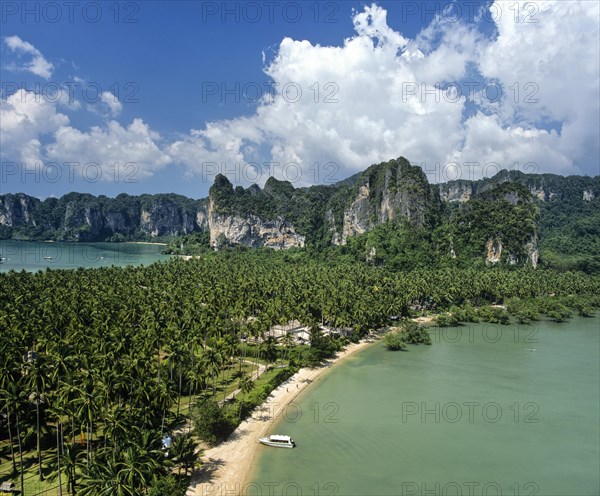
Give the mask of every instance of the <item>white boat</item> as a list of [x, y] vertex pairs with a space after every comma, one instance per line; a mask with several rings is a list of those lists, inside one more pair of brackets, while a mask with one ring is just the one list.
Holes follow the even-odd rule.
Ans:
[[0, 263], [4, 263], [6, 260], [6, 258], [1, 256], [0, 256]]
[[295, 447], [295, 443], [293, 439], [289, 436], [281, 435], [272, 435], [268, 437], [259, 438], [259, 442], [265, 445], [274, 447], [287, 448], [291, 448]]
[[53, 258], [49, 256], [44, 256], [43, 258], [46, 260], [52, 260]]

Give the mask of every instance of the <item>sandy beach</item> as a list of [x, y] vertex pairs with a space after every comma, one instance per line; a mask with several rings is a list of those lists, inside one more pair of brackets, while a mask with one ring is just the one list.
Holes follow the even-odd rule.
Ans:
[[255, 409], [251, 417], [242, 422], [230, 437], [224, 442], [218, 446], [205, 451], [202, 468], [192, 476], [192, 482], [187, 491], [188, 496], [231, 496], [245, 493], [244, 486], [247, 481], [257, 450], [262, 446], [257, 442], [257, 438], [270, 434], [270, 429], [274, 422], [278, 420], [291, 402], [311, 384], [322, 378], [322, 374], [344, 359], [374, 343], [370, 340], [347, 346], [345, 350], [321, 367], [313, 369], [303, 368], [272, 392], [265, 402]]

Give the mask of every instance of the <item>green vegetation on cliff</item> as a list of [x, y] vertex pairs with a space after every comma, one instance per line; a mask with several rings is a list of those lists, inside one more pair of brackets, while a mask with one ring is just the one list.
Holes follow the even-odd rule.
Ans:
[[0, 195], [0, 239], [75, 241], [157, 241], [201, 230], [196, 221], [196, 214], [206, 202], [191, 199], [175, 194], [145, 195], [135, 196], [121, 194], [114, 198], [80, 193], [70, 193], [58, 198], [48, 198], [43, 201], [23, 194], [11, 195]]
[[[423, 171], [402, 157], [368, 167], [364, 172], [333, 185], [295, 188], [290, 182], [269, 178], [263, 188], [234, 186], [225, 176], [219, 174], [210, 190], [210, 199], [193, 200], [177, 195], [144, 195], [136, 197], [123, 194], [113, 198], [71, 193], [59, 199], [51, 198], [42, 201], [21, 194], [0, 196], [0, 238], [77, 241], [171, 240], [170, 253], [197, 254], [210, 249], [210, 239], [220, 239], [219, 247], [239, 242], [255, 245], [254, 235], [265, 221], [283, 220], [283, 224], [271, 224], [268, 236], [283, 239], [291, 233], [304, 238], [305, 249], [315, 256], [339, 256], [396, 269], [451, 266], [540, 264], [547, 267], [596, 273], [600, 271], [600, 177], [561, 176], [502, 171], [492, 178], [475, 181], [460, 180], [438, 185], [430, 185]], [[218, 225], [228, 219], [237, 218], [247, 231], [237, 239], [231, 222], [224, 231]], [[232, 241], [221, 238], [231, 231]], [[298, 239], [285, 246], [299, 246]]]
[[226, 177], [219, 174], [210, 190], [210, 195], [213, 200], [216, 212], [222, 215], [236, 215], [242, 217], [253, 215], [264, 221], [274, 220], [280, 218], [287, 220], [293, 225], [298, 233], [306, 237], [308, 245], [320, 245], [327, 236], [325, 220], [325, 209], [330, 197], [335, 193], [336, 188], [329, 186], [314, 186], [307, 188], [295, 188], [289, 181], [280, 181], [271, 176], [262, 190], [255, 184], [247, 188], [234, 187]]
[[[518, 183], [501, 183], [494, 189], [474, 195], [468, 202], [461, 206], [449, 205], [447, 209], [447, 219], [437, 233], [440, 237], [436, 241], [438, 246], [449, 254], [449, 245], [463, 259], [475, 259], [485, 252], [488, 241], [501, 242], [506, 253], [510, 253], [516, 262], [524, 262], [528, 260], [527, 245], [537, 240], [537, 232], [536, 228], [539, 217], [539, 210], [528, 190]], [[448, 240], [449, 244], [443, 241]]]

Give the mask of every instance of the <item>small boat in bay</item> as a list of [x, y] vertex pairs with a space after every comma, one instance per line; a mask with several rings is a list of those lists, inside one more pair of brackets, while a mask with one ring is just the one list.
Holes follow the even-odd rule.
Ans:
[[277, 447], [284, 448], [291, 448], [295, 447], [295, 443], [293, 439], [289, 436], [281, 435], [272, 435], [268, 437], [259, 438], [259, 442], [267, 446]]

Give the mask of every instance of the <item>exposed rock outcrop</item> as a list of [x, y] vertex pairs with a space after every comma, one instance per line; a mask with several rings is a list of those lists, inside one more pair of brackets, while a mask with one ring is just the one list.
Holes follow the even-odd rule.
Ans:
[[448, 203], [457, 202], [464, 203], [468, 202], [473, 194], [473, 183], [469, 183], [462, 181], [456, 181], [447, 185], [443, 184], [439, 185], [440, 196], [441, 200]]
[[332, 244], [346, 244], [348, 237], [368, 232], [376, 226], [383, 223], [396, 220], [405, 221], [414, 226], [423, 227], [431, 223], [431, 211], [439, 209], [439, 199], [433, 197], [425, 174], [420, 168], [409, 164], [405, 159], [401, 158], [390, 162], [369, 168], [359, 179], [358, 187], [349, 206], [343, 211], [343, 223], [341, 233], [334, 227], [331, 233]]
[[217, 249], [225, 245], [242, 245], [252, 247], [267, 247], [277, 249], [286, 249], [296, 247], [303, 247], [305, 243], [305, 237], [297, 234], [293, 225], [281, 218], [265, 221], [255, 215], [250, 214], [246, 216], [219, 214], [216, 209], [212, 197], [209, 204], [208, 223], [211, 247]]
[[14, 194], [0, 195], [0, 225], [3, 229], [2, 233], [16, 233], [17, 237], [39, 239], [38, 238], [71, 241], [102, 241], [116, 239], [147, 239], [159, 236], [178, 236], [205, 229], [207, 224], [202, 201], [195, 201], [175, 195], [144, 195], [140, 197], [132, 197], [120, 194], [117, 198], [97, 197], [87, 194], [70, 193], [58, 199], [50, 198], [43, 201], [23, 194]]
[[151, 237], [164, 236], [180, 236], [199, 230], [199, 225], [195, 222], [198, 217], [198, 212], [188, 212], [172, 202], [164, 199], [160, 199], [154, 202], [148, 210], [142, 208], [140, 219], [140, 229], [146, 233]]
[[503, 248], [501, 240], [489, 238], [486, 244], [487, 251], [485, 260], [487, 265], [492, 265], [496, 264], [500, 262], [502, 258], [502, 252]]
[[528, 263], [534, 268], [536, 268], [538, 264], [539, 255], [537, 234], [534, 234], [529, 241], [525, 244], [524, 249], [526, 260], [520, 260], [520, 257], [515, 253], [511, 252], [507, 253], [504, 247], [501, 239], [493, 238], [488, 238], [486, 245], [486, 254], [485, 261], [488, 266], [498, 264], [504, 260], [510, 265], [514, 265], [522, 263]]
[[[74, 193], [42, 201], [22, 193], [0, 195], [0, 238], [45, 239], [76, 241], [119, 241], [174, 237], [194, 233], [205, 233], [202, 239], [216, 249], [228, 245], [282, 249], [306, 246], [345, 245], [350, 237], [371, 232], [379, 226], [391, 222], [392, 236], [436, 240], [428, 249], [451, 259], [481, 257], [488, 265], [538, 263], [538, 231], [544, 244], [549, 237], [539, 215], [540, 210], [556, 208], [558, 201], [574, 207], [594, 208], [600, 196], [600, 178], [543, 174], [524, 174], [518, 171], [501, 171], [493, 177], [474, 181], [460, 179], [441, 184], [430, 185], [423, 170], [401, 157], [384, 163], [373, 165], [364, 171], [334, 185], [296, 188], [290, 182], [269, 178], [263, 189], [256, 185], [235, 188], [225, 176], [218, 174], [207, 198], [198, 201], [173, 194], [130, 196], [122, 193], [115, 198]], [[577, 232], [591, 232], [592, 225], [576, 223]], [[381, 256], [386, 250], [379, 247], [374, 251], [366, 251], [369, 257]], [[372, 241], [385, 245], [375, 232]]]
[[0, 225], [12, 227], [30, 223], [35, 226], [35, 220], [31, 214], [40, 202], [38, 199], [21, 193], [16, 194], [12, 194], [0, 195]]
[[369, 206], [369, 193], [370, 191], [368, 183], [359, 187], [358, 193], [354, 200], [348, 209], [344, 211], [344, 217], [342, 233], [339, 237], [336, 231], [333, 236], [340, 244], [344, 244], [349, 236], [351, 236], [364, 233], [372, 227], [373, 222], [370, 221], [369, 216], [370, 209]]

